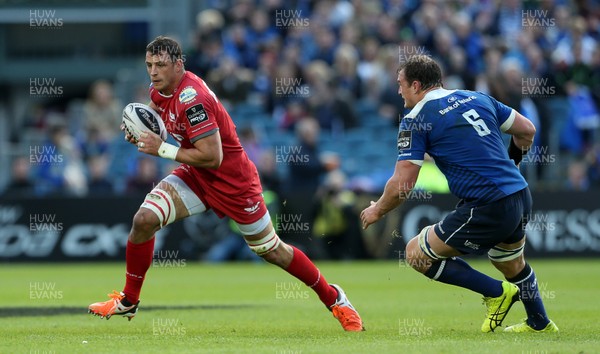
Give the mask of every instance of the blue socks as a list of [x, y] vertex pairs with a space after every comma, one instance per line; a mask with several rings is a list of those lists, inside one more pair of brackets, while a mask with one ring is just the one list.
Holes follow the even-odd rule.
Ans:
[[[472, 268], [463, 260], [457, 257], [453, 257], [440, 261], [434, 262], [431, 267], [423, 274], [429, 278], [440, 282], [465, 288], [481, 294], [486, 297], [497, 297], [501, 295], [503, 291], [501, 281], [492, 278]], [[506, 280], [517, 285], [520, 291], [520, 298], [523, 303], [528, 317], [527, 321], [528, 325], [537, 330], [545, 329], [549, 322], [537, 284], [536, 276], [529, 264], [526, 263], [524, 268], [517, 276]]]
[[526, 311], [528, 317], [527, 321], [528, 325], [537, 330], [540, 330], [545, 328], [549, 322], [543, 303], [541, 296], [538, 289], [536, 275], [528, 263], [526, 263], [525, 267], [518, 275], [513, 278], [507, 279], [510, 282], [518, 286], [520, 290], [520, 296]]
[[492, 278], [472, 268], [463, 260], [457, 257], [453, 257], [440, 261], [434, 262], [424, 275], [431, 279], [441, 282], [465, 288], [478, 293], [486, 297], [498, 297], [503, 293], [502, 282]]

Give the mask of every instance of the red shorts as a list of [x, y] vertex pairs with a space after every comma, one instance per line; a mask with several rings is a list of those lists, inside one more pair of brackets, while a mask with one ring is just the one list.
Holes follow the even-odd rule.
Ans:
[[200, 199], [208, 209], [213, 209], [216, 214], [221, 218], [228, 216], [236, 222], [240, 224], [253, 224], [263, 217], [267, 212], [267, 210], [259, 183], [257, 189], [256, 184], [249, 184], [246, 192], [239, 195], [233, 195], [230, 193], [225, 193], [215, 188], [211, 188], [210, 185], [204, 185], [200, 176], [196, 175], [196, 169], [183, 165], [175, 169], [172, 174], [180, 178]]

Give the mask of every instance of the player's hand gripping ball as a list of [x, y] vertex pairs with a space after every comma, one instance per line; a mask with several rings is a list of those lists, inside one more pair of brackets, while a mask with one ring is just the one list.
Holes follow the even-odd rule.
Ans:
[[127, 133], [133, 137], [135, 141], [139, 140], [140, 136], [143, 132], [152, 132], [158, 135], [165, 142], [167, 138], [167, 131], [164, 123], [158, 113], [148, 106], [140, 103], [129, 103], [124, 109], [122, 119], [123, 124]]

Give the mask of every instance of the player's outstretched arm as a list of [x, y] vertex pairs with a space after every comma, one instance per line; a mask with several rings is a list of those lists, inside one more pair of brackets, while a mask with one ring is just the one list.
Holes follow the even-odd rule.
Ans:
[[369, 225], [374, 223], [384, 216], [388, 212], [394, 209], [403, 203], [409, 193], [415, 185], [420, 170], [420, 166], [409, 161], [398, 161], [396, 164], [394, 174], [387, 182], [382, 195], [377, 202], [371, 201], [370, 206], [363, 210], [360, 216], [363, 228], [366, 229]]

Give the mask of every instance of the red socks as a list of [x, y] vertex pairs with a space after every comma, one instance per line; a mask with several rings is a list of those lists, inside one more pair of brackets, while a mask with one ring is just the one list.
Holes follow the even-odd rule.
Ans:
[[336, 302], [337, 298], [337, 291], [327, 283], [326, 279], [321, 274], [319, 270], [305, 254], [295, 247], [290, 245], [293, 250], [293, 258], [286, 271], [303, 282], [315, 291], [321, 300], [328, 308]]
[[146, 273], [152, 263], [154, 248], [155, 237], [151, 237], [153, 238], [140, 244], [135, 244], [128, 241], [126, 249], [126, 284], [123, 292], [127, 301], [135, 305], [139, 301], [139, 297]]
[[[155, 237], [145, 242], [139, 244], [135, 244], [128, 241], [126, 251], [126, 284], [123, 292], [128, 302], [135, 304], [139, 301], [139, 297], [146, 273], [152, 263]], [[334, 304], [337, 299], [337, 291], [329, 285], [318, 269], [306, 255], [300, 250], [293, 246], [291, 246], [293, 250], [293, 257], [291, 262], [286, 271], [303, 282], [315, 291], [323, 303], [328, 307]]]

